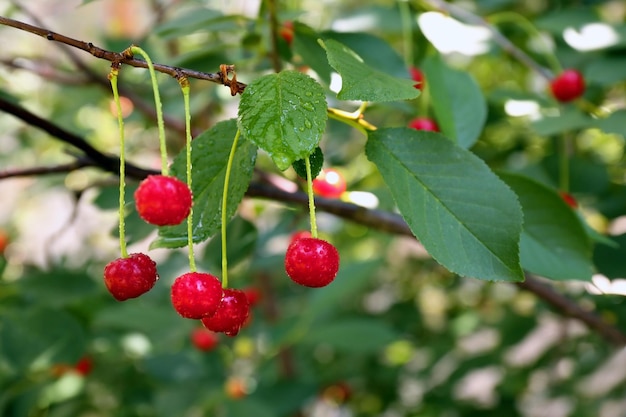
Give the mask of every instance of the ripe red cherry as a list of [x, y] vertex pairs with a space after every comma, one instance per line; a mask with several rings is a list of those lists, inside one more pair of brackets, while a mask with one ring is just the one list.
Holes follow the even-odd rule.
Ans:
[[255, 287], [249, 287], [242, 290], [245, 294], [248, 300], [250, 307], [252, 307], [258, 304], [262, 297], [262, 295], [259, 289]]
[[91, 357], [89, 356], [83, 356], [74, 366], [75, 371], [84, 376], [90, 374], [93, 368], [93, 361]]
[[248, 317], [250, 308], [249, 301], [244, 291], [228, 288], [223, 290], [224, 295], [220, 304], [217, 310], [213, 315], [202, 319], [202, 323], [206, 328], [215, 332], [222, 332], [229, 336], [236, 336]]
[[4, 231], [5, 230], [0, 229], [0, 256], [3, 255], [6, 249], [10, 242], [9, 234]]
[[142, 253], [135, 253], [126, 258], [119, 258], [107, 264], [104, 270], [104, 281], [108, 290], [116, 300], [121, 301], [140, 296], [151, 289], [158, 279], [156, 264], [151, 258]]
[[551, 82], [550, 86], [553, 96], [560, 102], [569, 102], [583, 95], [585, 88], [585, 81], [581, 73], [576, 70], [568, 69], [563, 72]]
[[174, 225], [180, 224], [189, 214], [192, 206], [192, 194], [187, 185], [176, 177], [159, 175], [151, 175], [141, 182], [134, 195], [136, 208], [141, 218], [148, 223], [159, 226]]
[[411, 66], [409, 70], [412, 80], [416, 81], [414, 87], [420, 90], [423, 90], [425, 79], [424, 75], [422, 71], [415, 67]]
[[215, 314], [221, 301], [223, 294], [221, 283], [215, 276], [207, 273], [190, 272], [177, 277], [171, 288], [171, 298], [174, 309], [183, 317], [193, 319], [198, 319]]
[[409, 122], [409, 127], [417, 130], [422, 130], [440, 132], [439, 128], [436, 122], [432, 119], [423, 117], [419, 117], [414, 119]]
[[305, 230], [301, 230], [294, 233], [292, 235], [290, 239], [289, 245], [293, 244], [296, 241], [302, 238], [309, 238], [311, 237], [311, 233], [310, 232]]
[[279, 34], [286, 42], [289, 45], [291, 45], [293, 41], [294, 33], [293, 26], [293, 22], [291, 21], [285, 21], [283, 25], [280, 29]]
[[213, 349], [217, 346], [219, 342], [219, 338], [217, 334], [203, 327], [198, 327], [193, 330], [191, 334], [191, 340], [193, 344], [198, 350], [203, 351], [209, 351]]
[[320, 173], [317, 178], [312, 181], [312, 187], [315, 194], [327, 198], [338, 198], [346, 191], [347, 185], [343, 175], [338, 171], [334, 169], [323, 169]]
[[570, 194], [562, 191], [558, 191], [563, 200], [571, 207], [575, 209], [579, 208], [576, 199]]
[[326, 241], [315, 238], [303, 238], [294, 242], [287, 250], [285, 257], [285, 269], [289, 277], [295, 282], [301, 285], [309, 287], [322, 287], [327, 285], [334, 280], [339, 268], [339, 255], [337, 250], [333, 245]]

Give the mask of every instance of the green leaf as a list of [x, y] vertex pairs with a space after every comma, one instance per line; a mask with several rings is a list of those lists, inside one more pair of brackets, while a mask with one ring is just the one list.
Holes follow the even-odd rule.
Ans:
[[338, 350], [351, 353], [368, 354], [374, 354], [380, 352], [381, 349], [398, 338], [398, 336], [389, 325], [381, 321], [372, 319], [360, 318], [362, 319], [346, 319], [339, 321], [329, 322], [322, 325], [313, 326], [308, 332], [301, 342], [307, 344], [324, 344]]
[[584, 113], [577, 109], [572, 107], [564, 107], [561, 114], [551, 117], [544, 117], [544, 118], [532, 123], [533, 128], [539, 135], [548, 136], [557, 134], [569, 131], [573, 131], [589, 127], [593, 127], [596, 122]]
[[[227, 226], [227, 245], [228, 261], [229, 267], [232, 267], [246, 258], [255, 250], [258, 236], [258, 232], [254, 224], [236, 215]], [[221, 238], [221, 233], [218, 233], [209, 243], [205, 249], [204, 253], [203, 262], [207, 262], [209, 270], [220, 270], [222, 257]]]
[[55, 269], [50, 271], [37, 271], [31, 272], [23, 278], [16, 281], [16, 285], [25, 296], [38, 304], [58, 307], [77, 302], [84, 298], [98, 293], [98, 288], [95, 282], [90, 276], [85, 273], [63, 269]]
[[499, 175], [516, 193], [521, 203], [524, 216], [524, 225], [520, 245], [520, 255], [523, 268], [532, 273], [556, 280], [576, 279], [581, 280], [590, 280], [593, 272], [591, 243], [584, 228], [575, 212], [571, 209], [555, 191], [529, 178], [519, 175], [504, 173]]
[[370, 277], [375, 274], [381, 263], [379, 259], [356, 263], [342, 264], [337, 276], [332, 285], [320, 288], [311, 293], [309, 306], [307, 308], [307, 313], [314, 315], [327, 315], [333, 312], [337, 308], [341, 306], [345, 306], [347, 300], [356, 295], [372, 284]]
[[3, 317], [3, 323], [0, 327], [0, 336], [1, 356], [14, 367], [21, 370], [32, 369], [44, 369], [54, 364], [61, 363], [71, 364], [77, 361], [85, 352], [85, 334], [79, 323], [67, 313], [50, 309], [31, 309], [22, 314], [9, 317]]
[[611, 247], [603, 245], [598, 245], [595, 249], [593, 258], [599, 272], [611, 279], [618, 278], [622, 278], [626, 277], [626, 262], [623, 261], [626, 257], [626, 234], [611, 237], [618, 245], [618, 247]]
[[609, 117], [604, 119], [600, 119], [596, 121], [596, 126], [604, 132], [611, 134], [618, 134], [626, 137], [626, 110], [618, 110], [610, 115]]
[[[320, 147], [318, 146], [309, 157], [311, 176], [314, 180], [318, 176], [321, 171], [323, 167], [324, 161], [324, 156]], [[307, 176], [306, 167], [306, 159], [301, 159], [294, 162], [292, 166], [298, 176], [306, 180]]]
[[[193, 216], [193, 242], [200, 242], [206, 240], [218, 231], [221, 225], [221, 210], [223, 188], [227, 162], [237, 129], [235, 120], [231, 119], [217, 124], [197, 137], [192, 142], [192, 168]], [[232, 218], [247, 189], [251, 178], [256, 159], [256, 147], [250, 142], [241, 137], [236, 149], [230, 178], [227, 211], [227, 217]], [[187, 224], [184, 222], [178, 226], [159, 227], [159, 237], [151, 244], [151, 248], [166, 248], [181, 247], [187, 245]], [[186, 180], [186, 158], [184, 150], [175, 159], [171, 168], [171, 173], [184, 181]]]
[[436, 55], [425, 60], [423, 66], [426, 76], [427, 84], [432, 98], [432, 104], [437, 121], [443, 134], [455, 140], [461, 147], [470, 148], [477, 140], [481, 134], [487, 117], [487, 107], [485, 99], [478, 85], [469, 73], [450, 68], [444, 63], [440, 56]]
[[343, 44], [332, 39], [327, 39], [321, 43], [326, 50], [329, 63], [342, 76], [342, 87], [337, 97], [343, 100], [357, 100], [378, 102], [414, 99], [419, 96], [420, 91], [414, 87], [414, 80], [397, 78], [366, 64], [358, 54]]
[[284, 71], [277, 74], [272, 74], [261, 77], [249, 84], [242, 95], [239, 107], [239, 127], [246, 138], [268, 153], [280, 170], [285, 170], [294, 162], [311, 154], [320, 141], [325, 128], [327, 117], [327, 107], [323, 88], [311, 77], [296, 71]]
[[404, 128], [378, 129], [370, 134], [366, 147], [367, 157], [376, 164], [389, 188], [402, 215], [415, 235], [422, 243], [433, 258], [451, 271], [462, 275], [488, 280], [520, 281], [524, 278], [519, 259], [519, 241], [522, 228], [522, 215], [521, 208], [514, 193], [476, 156], [437, 133]]

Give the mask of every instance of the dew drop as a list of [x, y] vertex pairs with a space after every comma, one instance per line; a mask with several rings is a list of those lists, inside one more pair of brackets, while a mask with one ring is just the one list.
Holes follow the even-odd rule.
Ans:
[[307, 119], [305, 119], [304, 123], [307, 129], [310, 129], [312, 127], [312, 123]]
[[312, 111], [314, 110], [314, 106], [309, 102], [304, 102], [301, 106], [307, 110]]
[[308, 91], [306, 91], [305, 94], [306, 96], [311, 97], [313, 95], [312, 92]]

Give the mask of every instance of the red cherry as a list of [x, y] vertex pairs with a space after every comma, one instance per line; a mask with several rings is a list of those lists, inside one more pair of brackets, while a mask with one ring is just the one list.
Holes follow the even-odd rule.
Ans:
[[285, 257], [285, 268], [288, 275], [293, 281], [301, 285], [309, 287], [322, 287], [327, 285], [334, 280], [339, 268], [339, 255], [337, 250], [333, 245], [326, 241], [315, 238], [303, 238], [294, 242], [287, 250]]
[[180, 224], [189, 214], [192, 206], [192, 194], [187, 185], [175, 177], [159, 175], [151, 175], [141, 182], [134, 195], [136, 208], [141, 218], [148, 223], [159, 226], [172, 225]]
[[322, 397], [328, 400], [330, 400], [338, 404], [341, 404], [347, 401], [352, 395], [352, 388], [345, 382], [341, 381], [324, 388], [321, 394]]
[[288, 45], [291, 45], [293, 41], [294, 33], [293, 26], [293, 22], [291, 21], [285, 21], [280, 29], [279, 34], [285, 41]]
[[258, 304], [262, 297], [260, 290], [255, 287], [249, 287], [242, 290], [245, 294], [248, 300], [250, 307], [252, 307]]
[[222, 332], [229, 336], [236, 336], [248, 317], [250, 308], [249, 302], [244, 291], [228, 288], [223, 290], [224, 295], [220, 304], [217, 310], [213, 315], [202, 319], [202, 323], [206, 328], [215, 332]]
[[131, 298], [135, 298], [149, 291], [154, 285], [158, 278], [156, 263], [149, 257], [142, 253], [135, 253], [126, 258], [119, 258], [107, 264], [104, 270], [104, 282], [109, 292], [119, 301], [123, 301]]
[[0, 255], [3, 255], [5, 251], [7, 246], [8, 246], [10, 241], [9, 236], [4, 230], [0, 229]]
[[298, 231], [292, 234], [291, 238], [290, 239], [289, 245], [293, 244], [296, 241], [302, 238], [309, 238], [311, 237], [311, 233], [309, 231], [303, 230], [302, 231]]
[[214, 276], [208, 273], [190, 272], [177, 277], [171, 288], [171, 298], [174, 309], [183, 317], [193, 319], [198, 319], [215, 314], [217, 310], [223, 295], [222, 287], [220, 281]]
[[198, 350], [203, 351], [209, 351], [213, 349], [217, 346], [219, 342], [219, 338], [217, 334], [203, 327], [198, 327], [193, 330], [191, 334], [191, 339], [193, 344]]
[[408, 125], [411, 128], [418, 130], [422, 130], [440, 132], [439, 128], [436, 122], [429, 118], [419, 117], [410, 121]]
[[420, 90], [423, 90], [425, 83], [425, 79], [424, 75], [422, 71], [415, 67], [411, 66], [409, 70], [412, 80], [416, 81], [416, 83], [414, 87]]
[[568, 69], [563, 72], [551, 82], [550, 86], [553, 96], [560, 102], [566, 102], [571, 101], [583, 95], [585, 88], [585, 81], [581, 73], [576, 70]]
[[313, 192], [317, 195], [328, 198], [338, 198], [346, 191], [347, 187], [346, 181], [341, 173], [334, 169], [323, 169], [320, 173], [317, 178], [312, 181]]
[[78, 373], [84, 376], [90, 374], [93, 368], [93, 361], [91, 357], [87, 356], [83, 356], [75, 365], [74, 368]]
[[576, 199], [570, 194], [562, 191], [558, 191], [563, 200], [571, 207], [575, 209], [579, 208], [578, 207], [578, 204]]

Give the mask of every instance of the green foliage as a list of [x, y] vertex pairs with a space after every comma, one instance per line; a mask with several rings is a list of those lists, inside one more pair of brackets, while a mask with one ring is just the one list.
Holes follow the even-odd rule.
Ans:
[[313, 152], [321, 139], [327, 117], [325, 95], [320, 85], [307, 75], [294, 71], [285, 71], [278, 74], [267, 75], [259, 78], [247, 86], [240, 103], [238, 123], [243, 135], [250, 141], [268, 153], [279, 169], [285, 170], [295, 161], [304, 158]]
[[357, 100], [378, 102], [404, 100], [416, 98], [419, 94], [419, 90], [415, 89], [413, 81], [406, 79], [398, 79], [373, 67], [368, 66], [361, 57], [348, 47], [332, 39], [327, 39], [322, 44], [327, 53], [329, 63], [342, 77], [342, 87], [337, 96], [341, 100]]
[[448, 269], [461, 275], [488, 280], [521, 281], [523, 276], [519, 263], [518, 246], [522, 223], [522, 213], [516, 197], [479, 158], [436, 133], [417, 131], [405, 128], [379, 129], [369, 135], [366, 151], [369, 159], [376, 164], [392, 193], [400, 211], [414, 233], [433, 257]]
[[[321, 149], [318, 145], [309, 157], [311, 168], [311, 174], [312, 178], [316, 178], [322, 170], [324, 162], [324, 157]], [[292, 166], [300, 178], [307, 179], [306, 164], [304, 159], [301, 159], [294, 162]]]
[[[220, 274], [222, 263], [222, 198], [227, 160], [237, 131], [241, 133], [230, 178], [226, 219], [229, 286], [259, 292], [251, 317], [237, 337], [220, 336], [216, 349], [201, 352], [190, 339], [199, 322], [181, 318], [171, 307], [170, 284], [191, 267], [185, 250], [171, 250], [187, 245], [187, 224], [156, 229], [142, 221], [133, 208], [132, 193], [142, 175], [127, 175], [126, 234], [131, 251], [145, 251], [156, 260], [160, 280], [142, 297], [117, 303], [102, 283], [103, 265], [119, 255], [117, 218], [118, 190], [115, 172], [70, 167], [77, 156], [81, 165], [97, 162], [49, 127], [40, 132], [34, 120], [0, 116], [0, 195], [4, 196], [0, 212], [0, 415], [13, 417], [120, 416], [273, 416], [436, 417], [511, 416], [528, 417], [562, 408], [562, 417], [620, 417], [626, 392], [618, 365], [624, 354], [606, 341], [620, 336], [626, 322], [624, 291], [626, 241], [622, 219], [626, 213], [624, 80], [626, 31], [614, 2], [556, 2], [468, 1], [459, 15], [450, 2], [441, 2], [442, 14], [471, 25], [473, 18], [485, 23], [460, 34], [445, 26], [439, 43], [426, 22], [436, 8], [417, 2], [285, 2], [259, 2], [259, 8], [198, 0], [178, 1], [139, 10], [134, 2], [83, 0], [79, 10], [64, 9], [64, 22], [81, 19], [89, 33], [47, 17], [54, 31], [118, 52], [133, 42], [148, 50], [156, 63], [210, 73], [190, 78], [194, 209], [193, 233], [198, 271]], [[119, 154], [117, 124], [109, 109], [110, 91], [101, 87], [111, 63], [85, 54], [85, 67], [57, 60], [57, 43], [1, 25], [0, 33], [8, 42], [0, 60], [0, 111], [19, 105], [78, 136], [109, 157]], [[332, 285], [314, 290], [295, 285], [285, 274], [284, 255], [293, 233], [311, 227], [302, 191], [303, 158], [311, 154], [313, 169], [339, 167], [349, 187], [340, 200], [316, 199], [319, 234], [338, 248], [342, 265]], [[122, 64], [119, 83], [126, 102], [127, 161], [144, 169], [159, 167], [157, 132], [147, 72]], [[186, 181], [184, 116], [179, 83], [162, 73], [158, 78], [165, 112], [172, 174]], [[565, 68], [579, 69], [588, 85], [583, 98], [563, 104], [550, 97], [550, 77]], [[235, 66], [227, 76], [247, 85], [243, 95], [232, 97], [219, 72], [222, 64]], [[404, 128], [416, 116], [437, 119], [441, 134]], [[410, 78], [409, 67], [419, 68], [426, 76], [421, 92]], [[75, 366], [84, 358], [92, 359], [94, 368], [82, 375]], [[485, 41], [474, 40], [490, 31], [483, 25], [494, 27], [510, 44], [492, 35]], [[1, 13], [20, 20], [24, 13], [18, 3]], [[342, 89], [335, 95], [330, 89], [339, 73]], [[518, 60], [515, 49], [526, 53], [534, 65]], [[575, 314], [593, 320], [585, 330]], [[571, 194], [573, 208], [564, 202], [561, 192]]]
[[470, 148], [478, 139], [483, 130], [487, 115], [487, 106], [481, 90], [471, 75], [466, 72], [452, 69], [445, 64], [439, 55], [434, 55], [424, 60], [424, 68], [432, 100], [433, 109], [439, 125], [443, 133], [457, 142], [461, 147]]
[[[235, 120], [228, 120], [217, 124], [212, 128], [195, 138], [192, 143], [192, 163], [193, 227], [192, 231], [194, 243], [206, 240], [219, 230], [221, 223], [222, 194], [228, 157], [237, 129]], [[243, 197], [251, 178], [256, 159], [257, 148], [251, 142], [241, 139], [237, 146], [233, 162], [235, 169], [231, 174], [227, 206], [227, 218], [232, 217]], [[159, 228], [159, 238], [152, 243], [153, 248], [168, 248], [181, 247], [187, 245], [187, 225], [184, 223], [177, 226], [168, 226]], [[185, 154], [181, 152], [175, 160], [171, 168], [172, 174], [186, 182]]]
[[591, 245], [586, 232], [578, 217], [559, 195], [552, 190], [532, 180], [521, 176], [509, 174], [499, 175], [513, 190], [517, 195], [522, 206], [524, 217], [524, 226], [520, 244], [520, 256], [523, 269], [532, 273], [556, 280], [578, 279], [583, 280], [590, 280], [593, 270], [593, 265], [591, 259]]

